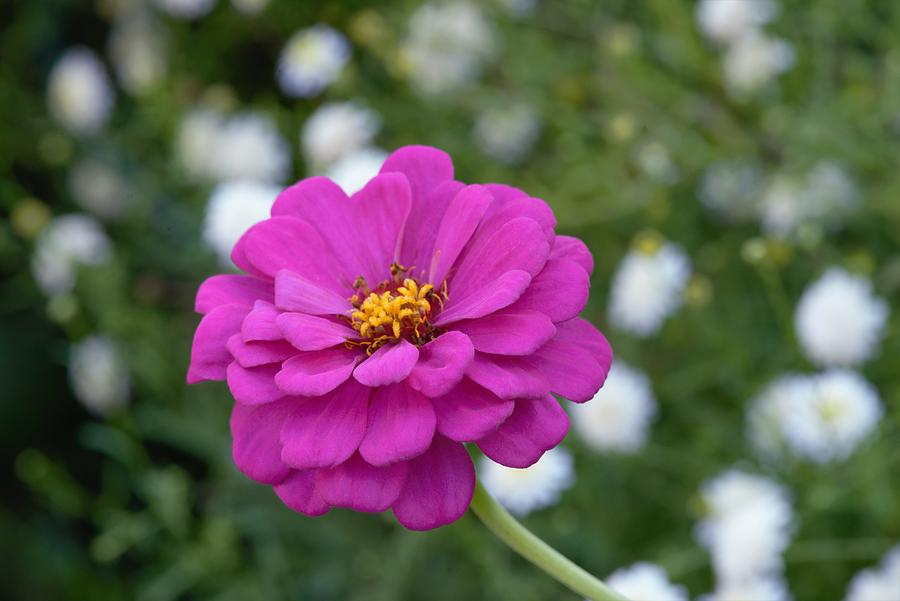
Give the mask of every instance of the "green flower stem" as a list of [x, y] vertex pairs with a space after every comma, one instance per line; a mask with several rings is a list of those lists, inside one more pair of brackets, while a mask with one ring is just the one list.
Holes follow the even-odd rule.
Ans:
[[485, 490], [479, 481], [477, 481], [471, 506], [472, 510], [493, 533], [517, 553], [550, 575], [576, 593], [593, 601], [628, 601], [613, 591], [602, 582], [572, 562], [524, 527]]

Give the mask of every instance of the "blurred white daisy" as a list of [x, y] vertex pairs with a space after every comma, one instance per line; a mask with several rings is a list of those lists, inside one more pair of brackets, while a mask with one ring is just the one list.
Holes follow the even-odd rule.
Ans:
[[789, 544], [792, 528], [792, 508], [786, 491], [769, 479], [736, 470], [731, 470], [702, 485], [701, 497], [709, 513], [697, 524], [696, 533], [699, 542], [710, 551], [714, 571], [719, 582], [745, 581], [764, 575], [778, 573], [782, 567], [782, 554]]
[[240, 12], [249, 15], [255, 15], [263, 11], [269, 4], [271, 0], [231, 0], [232, 6]]
[[292, 97], [313, 97], [337, 80], [350, 55], [350, 47], [345, 37], [328, 25], [318, 24], [293, 34], [281, 52], [277, 68], [277, 79], [284, 93]]
[[218, 112], [211, 109], [198, 107], [190, 110], [182, 117], [176, 139], [176, 154], [182, 167], [191, 179], [199, 181], [213, 179], [213, 163], [219, 148], [219, 142], [220, 133], [225, 121], [224, 116]]
[[92, 335], [73, 345], [70, 352], [69, 365], [69, 378], [72, 389], [76, 397], [87, 409], [96, 414], [102, 415], [127, 404], [130, 387], [130, 378], [128, 370], [116, 347], [107, 337]]
[[166, 76], [167, 68], [166, 42], [159, 24], [146, 14], [140, 14], [117, 20], [111, 31], [108, 46], [108, 54], [117, 78], [124, 89], [131, 94], [140, 95], [158, 86]]
[[603, 387], [589, 403], [570, 405], [574, 428], [587, 445], [599, 451], [635, 452], [646, 442], [650, 424], [656, 412], [656, 403], [649, 380], [644, 373], [631, 367], [620, 360], [613, 363]]
[[728, 221], [741, 222], [752, 218], [756, 215], [762, 186], [762, 176], [759, 169], [750, 163], [738, 161], [721, 161], [710, 164], [704, 172], [700, 185], [699, 197], [702, 203], [716, 214]]
[[788, 415], [798, 406], [808, 401], [815, 393], [813, 378], [805, 375], [795, 374], [787, 374], [776, 379], [768, 385], [750, 402], [747, 414], [749, 440], [756, 451], [764, 458], [770, 460], [778, 459], [785, 445], [784, 427]]
[[215, 188], [207, 204], [203, 227], [203, 238], [208, 247], [216, 253], [222, 266], [233, 266], [230, 257], [233, 246], [244, 233], [253, 225], [268, 218], [270, 210], [276, 198], [281, 193], [281, 188], [248, 180], [236, 180], [222, 183]]
[[362, 189], [368, 181], [377, 174], [388, 155], [384, 150], [374, 147], [367, 147], [348, 153], [339, 159], [326, 170], [325, 175], [340, 186], [349, 196]]
[[724, 77], [729, 90], [738, 95], [742, 95], [754, 91], [789, 69], [794, 63], [795, 58], [793, 48], [789, 43], [756, 30], [750, 30], [742, 35], [728, 47], [723, 60]]
[[157, 7], [171, 16], [179, 19], [192, 20], [200, 17], [210, 12], [214, 6], [216, 0], [153, 0]]
[[664, 569], [658, 565], [646, 562], [638, 562], [627, 568], [621, 568], [612, 573], [606, 580], [607, 585], [614, 591], [632, 601], [689, 601], [687, 590], [682, 586], [671, 583]]
[[886, 301], [873, 294], [871, 282], [867, 278], [851, 274], [839, 268], [830, 268], [822, 277], [807, 288], [798, 302], [795, 313], [795, 326], [798, 339], [806, 355], [812, 362], [822, 366], [851, 366], [860, 364], [872, 357], [885, 333], [889, 311]]
[[900, 601], [900, 544], [887, 553], [878, 566], [864, 569], [857, 573], [849, 584], [844, 601]]
[[858, 196], [856, 183], [839, 163], [832, 161], [822, 161], [816, 165], [803, 177], [782, 174], [774, 176], [761, 195], [759, 214], [762, 227], [768, 233], [782, 238], [797, 234], [804, 226], [817, 225], [823, 228], [832, 228], [841, 224], [858, 206]]
[[519, 516], [523, 516], [531, 512], [555, 504], [563, 491], [571, 487], [575, 480], [572, 457], [568, 451], [560, 446], [548, 451], [532, 466], [522, 469], [511, 468], [496, 463], [483, 456], [481, 460], [478, 472], [481, 481], [489, 492], [505, 507], [511, 512]]
[[793, 452], [814, 462], [821, 463], [847, 458], [874, 429], [880, 420], [883, 412], [878, 394], [874, 387], [856, 373], [844, 370], [833, 370], [812, 377], [812, 392], [795, 398], [795, 402], [783, 417], [783, 429], [786, 442]]
[[47, 295], [56, 295], [69, 292], [75, 287], [78, 265], [98, 265], [107, 261], [112, 255], [112, 244], [100, 225], [95, 219], [83, 214], [70, 214], [55, 218], [42, 230], [36, 241], [31, 264], [33, 274], [37, 283]]
[[777, 12], [777, 5], [771, 0], [700, 0], [696, 6], [696, 17], [699, 28], [705, 37], [718, 44], [725, 45], [732, 43], [744, 34], [769, 22], [774, 18]]
[[638, 167], [649, 177], [662, 183], [673, 184], [678, 178], [678, 170], [667, 147], [659, 141], [649, 140], [639, 146], [634, 155]]
[[617, 327], [642, 337], [649, 336], [657, 332], [665, 319], [677, 310], [683, 302], [682, 293], [691, 273], [689, 258], [677, 244], [666, 242], [656, 249], [631, 250], [622, 260], [613, 276], [609, 306], [609, 320]]
[[494, 47], [493, 32], [477, 5], [466, 2], [439, 3], [433, 2], [420, 6], [411, 17], [408, 36], [403, 51], [413, 85], [421, 92], [427, 94], [439, 94], [460, 86], [479, 74], [484, 60], [492, 55]]
[[245, 111], [229, 117], [215, 133], [215, 145], [210, 168], [216, 181], [225, 181], [235, 179], [248, 179], [271, 183], [281, 183], [287, 178], [290, 167], [290, 145], [280, 134], [273, 120], [266, 116], [252, 111]]
[[47, 86], [47, 100], [50, 113], [63, 127], [72, 133], [78, 135], [95, 133], [105, 125], [113, 108], [115, 97], [106, 69], [95, 53], [85, 47], [75, 47], [67, 50], [56, 62], [49, 75]]
[[301, 132], [301, 143], [305, 157], [313, 170], [319, 169], [332, 163], [349, 152], [368, 146], [381, 128], [381, 118], [372, 110], [355, 101], [326, 103], [319, 107], [306, 121]]
[[93, 158], [82, 158], [69, 169], [67, 178], [69, 191], [81, 207], [102, 218], [109, 219], [114, 219], [122, 215], [127, 207], [129, 191], [129, 186], [122, 175], [106, 163]]
[[699, 597], [698, 601], [791, 601], [791, 596], [786, 584], [782, 578], [769, 575], [740, 580], [735, 580], [718, 583], [716, 590], [713, 593]]
[[476, 120], [473, 133], [477, 144], [483, 152], [507, 164], [515, 164], [524, 158], [530, 151], [540, 132], [540, 118], [534, 110], [523, 104], [515, 104], [501, 108], [485, 110]]

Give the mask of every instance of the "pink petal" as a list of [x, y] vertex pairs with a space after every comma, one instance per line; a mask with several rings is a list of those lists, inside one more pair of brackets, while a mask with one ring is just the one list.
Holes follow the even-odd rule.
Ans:
[[291, 470], [281, 459], [281, 446], [279, 440], [279, 434], [284, 420], [294, 404], [290, 399], [258, 406], [248, 406], [237, 403], [233, 406], [230, 421], [230, 427], [233, 441], [232, 448], [233, 459], [239, 470], [255, 481], [267, 484], [277, 484], [285, 479]]
[[364, 254], [361, 258], [363, 267], [362, 274], [370, 285], [374, 286], [391, 276], [389, 268], [392, 262], [399, 262], [405, 224], [410, 213], [411, 199], [410, 183], [402, 173], [382, 173], [369, 181], [363, 189], [353, 195], [351, 201], [357, 204], [356, 209], [359, 213], [360, 225], [357, 232], [358, 242]]
[[347, 313], [351, 306], [348, 299], [328, 289], [322, 287], [288, 270], [282, 270], [275, 275], [275, 304], [282, 310], [300, 312], [315, 315], [331, 315]]
[[274, 487], [276, 494], [288, 508], [311, 517], [315, 517], [327, 513], [330, 509], [329, 505], [323, 500], [316, 486], [316, 471], [299, 471], [293, 470], [284, 481]]
[[604, 335], [594, 326], [589, 322], [581, 318], [576, 318], [557, 324], [557, 340], [574, 343], [586, 347], [606, 374], [609, 369], [613, 359], [613, 350]]
[[365, 462], [359, 454], [355, 454], [344, 463], [334, 468], [317, 470], [317, 489], [325, 501], [332, 506], [344, 507], [363, 512], [381, 512], [391, 506], [400, 494], [407, 476], [407, 463], [398, 463], [382, 467], [373, 466]]
[[360, 363], [353, 372], [353, 377], [362, 384], [372, 387], [382, 386], [402, 381], [408, 376], [416, 364], [419, 356], [419, 349], [407, 341], [402, 339], [398, 342], [386, 344]]
[[277, 318], [277, 326], [284, 338], [299, 350], [308, 351], [322, 350], [343, 343], [348, 339], [357, 337], [357, 333], [345, 325], [320, 317], [299, 313], [281, 313]]
[[454, 323], [453, 328], [469, 336], [475, 349], [481, 352], [508, 355], [530, 355], [553, 337], [557, 331], [553, 323], [545, 314], [538, 311], [524, 309], [518, 310], [507, 308], [478, 319]]
[[451, 268], [474, 232], [487, 208], [492, 201], [492, 197], [482, 186], [472, 185], [462, 189], [451, 202], [438, 229], [432, 254], [433, 258], [428, 281], [437, 286], [443, 282]]
[[592, 399], [605, 380], [608, 370], [608, 366], [604, 369], [595, 359], [586, 346], [555, 338], [539, 349], [533, 356], [535, 362], [549, 383], [551, 391], [574, 402], [584, 402]]
[[257, 300], [253, 308], [243, 321], [241, 329], [241, 335], [245, 341], [276, 340], [282, 339], [283, 337], [275, 322], [279, 311], [269, 302]]
[[411, 213], [404, 235], [404, 243], [401, 255], [401, 263], [406, 266], [412, 266], [416, 268], [411, 273], [420, 280], [427, 280], [431, 266], [436, 258], [433, 252], [435, 237], [435, 233], [439, 230], [451, 202], [466, 186], [459, 181], [448, 180], [443, 182], [419, 199], [414, 201]]
[[512, 270], [501, 275], [489, 286], [472, 289], [467, 296], [456, 296], [452, 295], [434, 321], [436, 326], [444, 326], [463, 319], [473, 319], [485, 316], [512, 304], [525, 292], [531, 281], [531, 277], [527, 272], [519, 270]]
[[590, 286], [589, 277], [582, 267], [573, 261], [553, 259], [547, 262], [544, 268], [532, 281], [528, 288], [511, 308], [516, 309], [533, 309], [546, 314], [554, 323], [571, 319], [579, 314], [587, 303]]
[[208, 313], [217, 306], [228, 304], [235, 304], [253, 306], [255, 301], [259, 299], [271, 302], [274, 296], [273, 283], [251, 276], [226, 274], [212, 276], [206, 279], [200, 286], [197, 293], [195, 303], [195, 311], [202, 314]]
[[368, 423], [366, 432], [359, 449], [361, 456], [370, 464], [380, 466], [410, 459], [423, 453], [430, 445], [435, 431], [436, 423], [435, 413], [430, 401], [420, 393], [403, 384], [378, 388], [373, 394], [368, 413]]
[[594, 264], [593, 257], [584, 242], [577, 238], [568, 236], [557, 235], [550, 253], [550, 259], [567, 260], [573, 261], [583, 268], [589, 275], [593, 272]]
[[461, 380], [467, 367], [474, 357], [474, 349], [472, 343], [467, 336], [459, 332], [448, 331], [421, 347], [418, 361], [409, 376], [409, 385], [429, 397], [435, 397], [445, 394]]
[[540, 225], [548, 244], [553, 245], [556, 222], [553, 212], [545, 201], [530, 196], [521, 190], [502, 184], [486, 184], [485, 186], [495, 199], [483, 221], [485, 229], [494, 228], [498, 225], [518, 217], [527, 217], [534, 220]]
[[228, 304], [218, 306], [214, 308], [202, 318], [195, 332], [192, 345], [190, 366], [187, 375], [187, 382], [190, 384], [205, 380], [224, 380], [226, 376], [226, 368], [233, 359], [226, 345], [229, 338], [240, 330], [241, 324], [249, 309], [247, 305]]
[[514, 401], [502, 399], [468, 379], [464, 380], [447, 394], [431, 400], [437, 417], [437, 428], [440, 433], [453, 440], [464, 442], [478, 440], [494, 430], [509, 417], [515, 406]]
[[349, 378], [357, 361], [358, 352], [342, 348], [334, 348], [325, 350], [308, 352], [300, 352], [283, 363], [280, 370], [275, 376], [275, 385], [285, 393], [303, 396], [320, 396], [333, 390]]
[[520, 357], [493, 355], [476, 352], [474, 359], [467, 370], [466, 375], [478, 384], [489, 390], [501, 398], [510, 399], [525, 397], [535, 398], [545, 396], [550, 390], [549, 385], [542, 372], [529, 357]]
[[437, 435], [429, 451], [410, 462], [407, 480], [399, 497], [393, 504], [393, 511], [400, 523], [410, 530], [430, 530], [453, 522], [464, 514], [472, 500], [475, 483], [475, 471], [471, 460], [463, 445]]
[[554, 447], [562, 441], [568, 431], [569, 421], [567, 414], [551, 395], [536, 399], [521, 399], [516, 401], [516, 406], [511, 416], [494, 431], [477, 442], [478, 447], [492, 460], [506, 466], [516, 468], [525, 468], [533, 464], [548, 450]]
[[232, 262], [242, 271], [252, 276], [267, 281], [272, 279], [266, 275], [252, 264], [247, 257], [246, 252], [246, 232], [233, 247], [230, 257]]
[[293, 412], [286, 419], [280, 432], [282, 446], [281, 457], [285, 463], [297, 469], [334, 467], [342, 463], [355, 453], [366, 431], [367, 412], [370, 390], [350, 380], [333, 392], [324, 396], [307, 398], [295, 404]]
[[394, 172], [403, 173], [407, 178], [415, 195], [423, 195], [445, 181], [453, 179], [454, 171], [452, 160], [448, 154], [438, 148], [414, 145], [398, 148], [387, 158], [381, 169], [381, 173]]
[[273, 363], [280, 363], [297, 352], [295, 348], [283, 340], [279, 341], [265, 341], [245, 342], [241, 335], [238, 333], [231, 336], [227, 343], [227, 348], [240, 366], [247, 368]]
[[241, 367], [236, 361], [230, 364], [227, 369], [227, 382], [232, 395], [238, 403], [253, 405], [268, 403], [282, 398], [285, 394], [275, 384], [274, 377], [281, 367], [280, 363], [248, 368]]

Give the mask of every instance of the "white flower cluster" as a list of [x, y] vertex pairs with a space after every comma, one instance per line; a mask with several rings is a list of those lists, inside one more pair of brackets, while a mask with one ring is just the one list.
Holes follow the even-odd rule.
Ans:
[[276, 198], [281, 191], [279, 187], [250, 180], [232, 180], [218, 185], [214, 190], [207, 205], [203, 226], [203, 238], [208, 247], [216, 253], [222, 266], [232, 266], [230, 255], [234, 245], [249, 227], [268, 218], [270, 210]]
[[486, 110], [477, 117], [473, 133], [477, 144], [484, 153], [508, 164], [518, 163], [528, 154], [538, 137], [541, 126], [539, 116], [528, 106], [521, 103], [506, 107]]
[[[733, 597], [724, 593], [730, 590], [751, 590], [756, 583], [780, 577], [783, 565], [782, 555], [789, 543], [792, 532], [792, 507], [786, 491], [780, 486], [765, 477], [731, 469], [703, 485], [700, 495], [708, 512], [706, 517], [697, 524], [696, 533], [699, 542], [710, 551], [717, 585], [714, 599], [722, 601]], [[771, 597], [747, 597], [755, 599], [768, 599]]]
[[89, 216], [81, 214], [70, 214], [57, 217], [45, 226], [37, 238], [32, 257], [32, 272], [37, 283], [45, 293], [52, 296], [71, 292], [77, 282], [77, 270], [80, 265], [98, 265], [107, 261], [112, 253], [112, 244], [98, 222]]
[[557, 502], [561, 493], [572, 486], [575, 481], [572, 455], [563, 447], [556, 447], [546, 452], [534, 465], [523, 469], [511, 468], [496, 463], [485, 457], [480, 462], [478, 472], [479, 478], [489, 492], [505, 507], [511, 512], [519, 516], [523, 516], [533, 511], [547, 507]]
[[697, 5], [696, 18], [701, 32], [713, 43], [725, 50], [723, 65], [726, 84], [733, 93], [740, 95], [751, 92], [765, 85], [775, 77], [790, 68], [794, 62], [794, 52], [792, 46], [783, 40], [768, 35], [762, 30], [763, 26], [773, 20], [777, 13], [777, 7], [772, 0], [701, 0]]
[[642, 372], [630, 366], [618, 359], [613, 363], [603, 387], [597, 393], [591, 401], [581, 404], [571, 404], [570, 409], [573, 420], [573, 427], [588, 446], [600, 452], [611, 451], [630, 453], [637, 451], [646, 442], [650, 424], [656, 412], [656, 403], [648, 377]]
[[713, 163], [706, 168], [702, 177], [699, 194], [701, 202], [718, 216], [727, 221], [734, 222], [742, 222], [750, 220], [757, 214], [763, 179], [760, 169], [748, 162], [734, 161], [720, 161]]
[[67, 130], [74, 135], [88, 135], [97, 133], [107, 122], [112, 111], [115, 99], [115, 95], [106, 69], [95, 53], [85, 47], [75, 47], [64, 52], [51, 70], [47, 85], [47, 101], [50, 114]]
[[888, 552], [882, 560], [879, 566], [862, 570], [854, 576], [849, 585], [844, 601], [900, 601], [900, 544]]
[[327, 25], [318, 24], [297, 32], [289, 39], [282, 52], [278, 62], [276, 76], [283, 92], [289, 96], [297, 98], [306, 98], [315, 96], [337, 80], [350, 57], [351, 47], [343, 35]]
[[128, 399], [130, 387], [130, 377], [126, 366], [113, 343], [106, 337], [93, 335], [77, 343], [71, 348], [69, 364], [69, 378], [72, 389], [78, 400], [89, 410], [97, 414], [104, 415], [126, 403]]
[[786, 447], [795, 454], [815, 463], [823, 463], [846, 459], [875, 428], [882, 417], [883, 410], [877, 390], [857, 373], [845, 370], [833, 370], [811, 376], [789, 375], [778, 379], [768, 386], [751, 404], [748, 413], [749, 436], [753, 445], [764, 457], [776, 458], [782, 448]]
[[166, 50], [166, 41], [159, 23], [146, 13], [128, 14], [117, 21], [111, 31], [108, 46], [108, 55], [117, 78], [124, 90], [133, 95], [139, 95], [147, 92], [158, 86], [166, 76], [168, 65]]
[[308, 164], [312, 170], [320, 170], [331, 165], [344, 156], [369, 146], [381, 128], [381, 117], [374, 111], [355, 101], [325, 103], [320, 106], [306, 121], [301, 132], [301, 145]]
[[680, 246], [667, 241], [658, 248], [650, 250], [632, 250], [623, 258], [613, 277], [609, 305], [609, 318], [613, 325], [641, 337], [653, 335], [659, 330], [664, 320], [676, 311], [681, 305], [683, 300], [682, 293], [691, 273], [690, 259]]
[[614, 591], [630, 600], [638, 601], [642, 600], [651, 601], [688, 601], [689, 597], [686, 589], [682, 586], [671, 583], [664, 569], [658, 565], [647, 562], [638, 562], [627, 568], [622, 568], [612, 573], [606, 580], [607, 585]]
[[81, 159], [70, 167], [67, 179], [69, 191], [81, 207], [98, 216], [105, 219], [114, 219], [120, 217], [127, 208], [128, 202], [129, 188], [124, 176], [106, 162], [95, 158], [88, 157]]
[[349, 196], [362, 189], [368, 181], [378, 173], [383, 163], [388, 158], [388, 153], [378, 147], [367, 147], [351, 152], [341, 157], [326, 170], [325, 175], [339, 185]]
[[411, 17], [408, 37], [405, 43], [404, 52], [413, 85], [421, 92], [428, 95], [444, 93], [460, 86], [478, 75], [485, 60], [492, 55], [494, 46], [491, 28], [478, 7], [472, 3], [455, 1], [447, 3], [427, 3], [418, 8]]

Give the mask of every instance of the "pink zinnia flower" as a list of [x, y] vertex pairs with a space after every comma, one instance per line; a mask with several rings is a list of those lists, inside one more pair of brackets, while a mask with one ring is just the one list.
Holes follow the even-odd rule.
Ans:
[[593, 259], [580, 239], [554, 235], [555, 218], [545, 202], [504, 184], [466, 185], [455, 180], [451, 158], [438, 149], [421, 146], [400, 148], [385, 161], [380, 173], [351, 198], [327, 178], [308, 178], [282, 192], [271, 210], [272, 218], [252, 226], [233, 248], [232, 260], [246, 275], [215, 275], [200, 285], [195, 308], [203, 316], [194, 338], [188, 381], [226, 380], [236, 401], [231, 418], [234, 463], [250, 478], [272, 486], [285, 505], [307, 515], [322, 515], [334, 506], [375, 513], [391, 508], [402, 525], [415, 530], [431, 529], [457, 520], [470, 505], [476, 473], [464, 443], [473, 441], [485, 455], [503, 465], [521, 468], [531, 465], [564, 438], [570, 421], [551, 392], [579, 403], [591, 399], [605, 379], [613, 354], [602, 334], [578, 315], [587, 301]]

